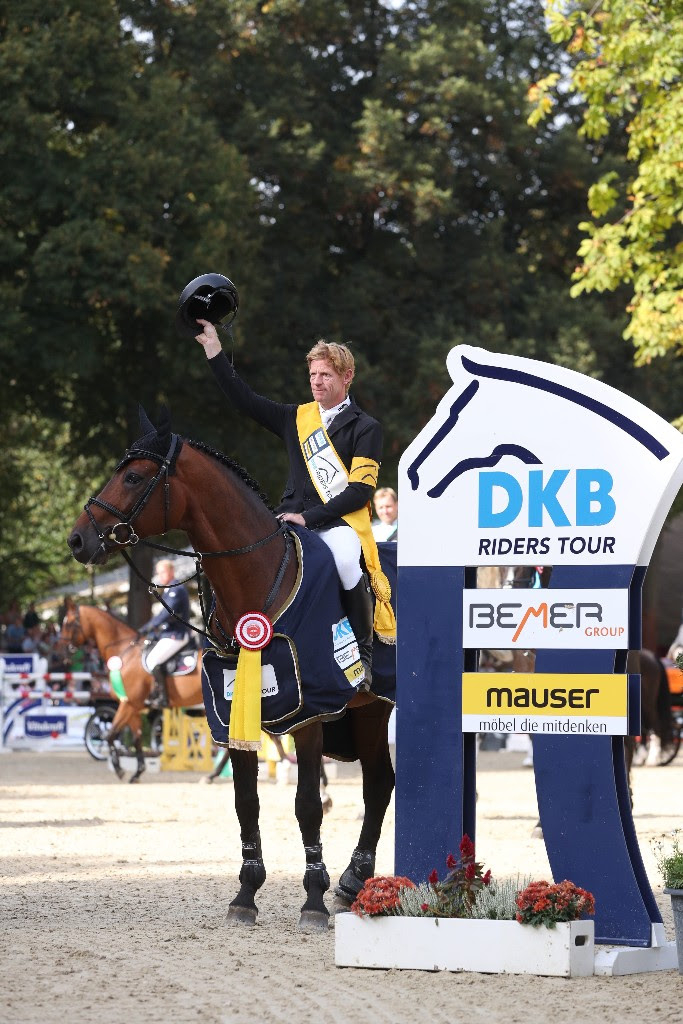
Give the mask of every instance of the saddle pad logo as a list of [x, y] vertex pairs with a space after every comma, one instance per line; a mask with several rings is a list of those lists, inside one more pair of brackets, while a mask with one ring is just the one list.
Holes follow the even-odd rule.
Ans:
[[[262, 665], [261, 676], [261, 690], [262, 698], [271, 697], [278, 694], [279, 690], [275, 670], [271, 664]], [[233, 697], [234, 682], [236, 674], [236, 668], [223, 668], [224, 692], [224, 698], [228, 701], [232, 701]]]
[[360, 658], [358, 644], [347, 617], [345, 617], [332, 625], [333, 649], [334, 659], [342, 670], [350, 684], [355, 685], [365, 680], [365, 673]]

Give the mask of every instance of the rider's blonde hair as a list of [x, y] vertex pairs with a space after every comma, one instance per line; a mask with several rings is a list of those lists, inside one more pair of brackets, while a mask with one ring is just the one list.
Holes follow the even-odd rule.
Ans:
[[348, 370], [352, 371], [351, 379], [346, 388], [347, 395], [355, 372], [355, 361], [353, 355], [348, 347], [342, 344], [334, 343], [329, 343], [321, 338], [308, 353], [306, 358], [309, 368], [313, 360], [325, 360], [330, 362], [337, 373], [343, 376]]

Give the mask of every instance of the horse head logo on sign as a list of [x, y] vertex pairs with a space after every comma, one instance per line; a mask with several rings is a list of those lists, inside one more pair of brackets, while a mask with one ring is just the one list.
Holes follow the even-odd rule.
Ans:
[[[647, 947], [662, 941], [661, 921], [640, 857], [631, 816], [623, 754], [623, 735], [639, 730], [639, 678], [626, 674], [627, 651], [641, 649], [641, 586], [658, 534], [683, 479], [683, 436], [653, 412], [598, 380], [552, 365], [460, 345], [449, 353], [447, 365], [453, 384], [428, 423], [404, 453], [400, 465], [401, 533], [399, 545], [398, 755], [406, 770], [398, 770], [396, 870], [413, 877], [422, 876], [475, 825], [475, 733], [489, 731], [530, 733], [534, 738], [534, 761], [541, 822], [553, 874], [589, 888], [596, 895], [596, 941]], [[552, 566], [548, 590], [477, 591], [476, 566]], [[480, 648], [535, 648], [535, 673], [477, 673], [477, 653]], [[453, 817], [444, 821], [443, 806], [453, 806]]]

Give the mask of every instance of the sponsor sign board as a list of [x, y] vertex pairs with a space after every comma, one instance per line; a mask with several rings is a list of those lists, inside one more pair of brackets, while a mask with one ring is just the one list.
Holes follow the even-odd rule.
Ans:
[[481, 649], [578, 649], [588, 647], [602, 649], [629, 648], [629, 593], [626, 589], [603, 590], [480, 589], [463, 591], [463, 647]]
[[683, 438], [672, 426], [636, 401], [594, 379], [558, 366], [460, 345], [450, 351], [446, 364], [453, 384], [431, 419], [401, 458], [401, 541], [398, 554], [400, 565], [496, 565], [647, 564], [667, 512], [681, 482]]
[[[558, 366], [462, 345], [448, 353], [447, 368], [452, 384], [431, 418], [402, 455], [399, 468], [401, 523], [399, 542], [397, 696], [396, 871], [413, 878], [426, 877], [442, 853], [476, 831], [476, 733], [527, 733], [533, 737], [533, 759], [540, 819], [552, 876], [576, 878], [596, 896], [596, 941], [647, 947], [661, 919], [634, 838], [625, 761], [617, 738], [638, 730], [638, 677], [624, 675], [628, 651], [641, 648], [641, 593], [645, 570], [667, 514], [683, 480], [683, 435], [650, 410], [600, 381]], [[473, 589], [476, 569], [517, 566], [544, 568], [542, 589], [511, 588], [493, 592]], [[535, 650], [535, 672], [475, 673], [476, 651], [486, 648]], [[580, 833], [567, 827], [580, 821]]]
[[0, 656], [0, 669], [6, 676], [43, 674], [47, 672], [47, 660], [36, 653], [2, 653]]
[[40, 714], [28, 714], [24, 716], [24, 722], [25, 736], [30, 738], [35, 737], [45, 737], [56, 738], [67, 733], [67, 717], [63, 714], [58, 715]]
[[462, 716], [463, 732], [524, 733], [534, 735], [574, 735], [595, 736], [624, 735], [628, 730], [628, 677], [624, 675], [600, 674], [488, 673], [462, 673]]

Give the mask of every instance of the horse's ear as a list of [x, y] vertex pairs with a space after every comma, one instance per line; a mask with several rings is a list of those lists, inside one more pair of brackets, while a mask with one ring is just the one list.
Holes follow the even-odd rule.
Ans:
[[140, 424], [142, 430], [145, 435], [156, 432], [156, 427], [151, 422], [144, 409], [140, 403], [138, 409]]
[[166, 405], [162, 405], [159, 410], [158, 417], [158, 425], [156, 429], [159, 438], [164, 439], [169, 439], [171, 432], [171, 418], [169, 409]]

